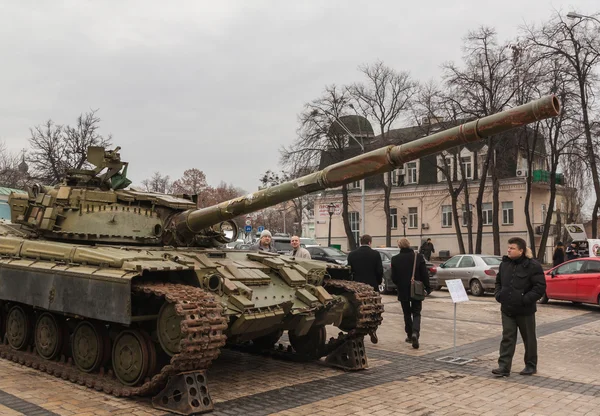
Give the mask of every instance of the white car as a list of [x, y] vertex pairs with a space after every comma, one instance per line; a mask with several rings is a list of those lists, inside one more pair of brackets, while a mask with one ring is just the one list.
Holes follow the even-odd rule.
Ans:
[[437, 267], [436, 277], [438, 286], [446, 286], [445, 281], [455, 279], [461, 279], [466, 290], [470, 290], [472, 295], [477, 296], [482, 296], [484, 292], [493, 290], [495, 286], [495, 281], [499, 266], [502, 261], [502, 256], [478, 254], [465, 254], [454, 256]]

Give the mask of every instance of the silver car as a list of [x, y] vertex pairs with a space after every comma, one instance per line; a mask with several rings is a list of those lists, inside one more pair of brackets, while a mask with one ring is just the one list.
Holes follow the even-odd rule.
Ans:
[[[382, 260], [382, 264], [384, 272], [382, 282], [379, 286], [379, 291], [384, 294], [391, 293], [397, 289], [391, 278], [391, 258], [400, 252], [400, 248], [391, 248], [375, 248], [373, 249], [379, 252]], [[436, 268], [433, 263], [426, 261], [426, 266], [428, 271], [429, 281], [432, 290], [438, 290], [440, 286], [435, 277], [436, 272]]]
[[477, 296], [482, 296], [485, 291], [489, 291], [494, 289], [496, 276], [498, 272], [502, 257], [493, 255], [477, 254], [465, 254], [454, 256], [438, 266], [436, 274], [439, 286], [446, 286], [445, 281], [455, 279], [461, 279], [466, 290], [470, 290], [472, 295]]

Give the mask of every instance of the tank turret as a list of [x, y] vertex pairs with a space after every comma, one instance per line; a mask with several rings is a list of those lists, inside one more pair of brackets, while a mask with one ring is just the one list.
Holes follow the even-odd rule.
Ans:
[[559, 103], [555, 96], [548, 96], [524, 105], [480, 119], [398, 146], [387, 146], [332, 165], [322, 170], [294, 180], [205, 208], [198, 209], [193, 199], [129, 189], [125, 189], [131, 182], [126, 178], [127, 163], [121, 162], [118, 150], [108, 151], [99, 147], [89, 147], [88, 160], [96, 168], [88, 170], [69, 170], [63, 183], [49, 189], [36, 185], [28, 194], [12, 194], [9, 203], [12, 209], [12, 222], [27, 226], [43, 237], [56, 240], [127, 244], [212, 247], [229, 242], [225, 232], [237, 237], [237, 226], [231, 219], [313, 192], [353, 182], [400, 167], [405, 163], [426, 155], [478, 140], [539, 120], [558, 115]]

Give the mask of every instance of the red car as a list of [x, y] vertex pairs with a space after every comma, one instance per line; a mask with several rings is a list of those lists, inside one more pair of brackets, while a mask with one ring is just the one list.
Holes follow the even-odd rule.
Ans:
[[549, 299], [564, 300], [575, 302], [585, 303], [600, 304], [600, 258], [582, 258], [566, 262], [545, 272], [545, 275], [547, 287], [545, 296], [539, 301], [542, 303], [547, 303]]

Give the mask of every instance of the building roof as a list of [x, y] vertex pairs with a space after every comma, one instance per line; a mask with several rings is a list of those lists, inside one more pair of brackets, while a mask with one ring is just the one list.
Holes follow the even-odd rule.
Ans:
[[10, 195], [11, 192], [21, 193], [25, 193], [26, 191], [18, 189], [13, 188], [3, 187], [0, 186], [0, 195]]

